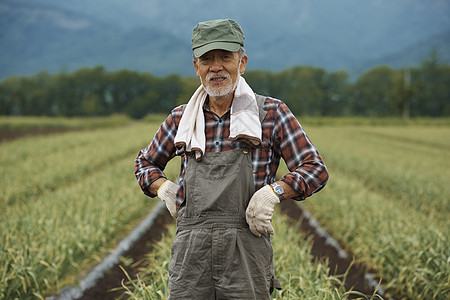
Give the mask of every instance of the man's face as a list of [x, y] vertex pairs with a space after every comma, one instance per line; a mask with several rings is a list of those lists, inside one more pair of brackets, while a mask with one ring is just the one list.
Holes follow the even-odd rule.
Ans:
[[247, 58], [246, 54], [240, 61], [239, 58], [238, 52], [231, 52], [223, 50], [212, 50], [199, 57], [197, 61], [194, 60], [194, 65], [197, 76], [199, 77], [207, 93], [212, 97], [221, 97], [226, 96], [234, 92], [237, 84], [237, 80], [242, 72], [243, 74], [246, 68]]

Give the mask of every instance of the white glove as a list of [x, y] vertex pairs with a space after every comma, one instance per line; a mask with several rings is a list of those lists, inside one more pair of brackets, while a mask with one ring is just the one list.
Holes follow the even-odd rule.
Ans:
[[158, 197], [165, 203], [168, 210], [172, 216], [173, 218], [177, 218], [176, 200], [176, 196], [178, 188], [178, 185], [168, 180], [166, 180], [159, 188], [157, 192]]
[[250, 200], [249, 204], [246, 210], [246, 219], [250, 229], [253, 234], [259, 237], [267, 232], [273, 235], [274, 231], [271, 221], [274, 210], [274, 205], [280, 202], [280, 201], [277, 195], [273, 192], [272, 188], [268, 184], [255, 193]]

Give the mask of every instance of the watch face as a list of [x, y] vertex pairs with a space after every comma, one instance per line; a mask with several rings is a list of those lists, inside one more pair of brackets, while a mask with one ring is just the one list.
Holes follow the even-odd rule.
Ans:
[[274, 187], [274, 191], [278, 194], [283, 194], [284, 192], [283, 188], [279, 185], [278, 185]]
[[284, 192], [284, 190], [282, 186], [276, 183], [273, 183], [272, 186], [274, 192], [278, 195], [279, 195], [283, 196]]

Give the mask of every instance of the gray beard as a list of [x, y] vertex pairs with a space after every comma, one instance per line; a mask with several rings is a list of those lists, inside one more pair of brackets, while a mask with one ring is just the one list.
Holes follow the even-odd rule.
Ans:
[[231, 83], [226, 86], [225, 88], [221, 89], [212, 88], [210, 85], [205, 85], [202, 83], [208, 95], [212, 97], [222, 97], [227, 95], [233, 92], [235, 88], [235, 87], [232, 86]]
[[[205, 89], [205, 90], [210, 97], [221, 97], [226, 96], [234, 92], [239, 82], [240, 70], [241, 63], [239, 63], [237, 74], [236, 83], [235, 81], [234, 86], [231, 82], [223, 89], [215, 89], [210, 87], [212, 86], [208, 85], [205, 85], [201, 79], [202, 84]], [[206, 80], [208, 82], [210, 78], [207, 75]], [[227, 78], [228, 78], [232, 77], [228, 74], [226, 74]]]

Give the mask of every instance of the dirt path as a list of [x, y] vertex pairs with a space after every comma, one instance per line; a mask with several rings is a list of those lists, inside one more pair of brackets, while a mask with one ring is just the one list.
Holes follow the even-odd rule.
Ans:
[[365, 278], [365, 271], [363, 267], [352, 263], [352, 259], [349, 257], [342, 257], [342, 254], [333, 246], [327, 241], [327, 237], [319, 234], [314, 226], [311, 225], [305, 217], [303, 210], [292, 200], [288, 200], [281, 202], [281, 211], [288, 216], [293, 221], [301, 219], [300, 229], [306, 233], [307, 237], [312, 236], [313, 242], [311, 253], [313, 257], [312, 260], [323, 260], [328, 259], [328, 264], [331, 271], [336, 270], [336, 274], [344, 274], [348, 269], [348, 271], [345, 283], [346, 290], [355, 290], [367, 295], [371, 295], [374, 291], [373, 288], [369, 287]]
[[[142, 235], [130, 250], [127, 251], [123, 256], [131, 258], [135, 261], [139, 261], [148, 253], [153, 249], [153, 244], [162, 238], [162, 234], [166, 232], [166, 225], [174, 221], [174, 220], [165, 208], [154, 221], [149, 230]], [[115, 291], [110, 290], [120, 287], [122, 281], [125, 277], [124, 271], [120, 269], [118, 265], [116, 265], [106, 273], [104, 277], [97, 281], [95, 286], [85, 291], [82, 297], [78, 298], [80, 300], [99, 300], [114, 299], [120, 296], [123, 292], [123, 290]], [[134, 268], [124, 267], [127, 273], [133, 278], [135, 278], [138, 271], [139, 265]]]
[[28, 136], [47, 135], [66, 132], [71, 131], [80, 130], [78, 129], [74, 129], [52, 128], [48, 128], [46, 129], [38, 129], [10, 130], [0, 129], [0, 142], [13, 140], [19, 138]]

